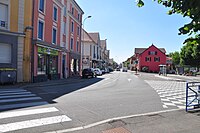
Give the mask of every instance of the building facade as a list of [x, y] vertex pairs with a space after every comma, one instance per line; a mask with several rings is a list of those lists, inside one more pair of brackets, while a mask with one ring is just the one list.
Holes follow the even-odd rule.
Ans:
[[[5, 77], [0, 77], [6, 80], [6, 78], [11, 78], [9, 79], [10, 81], [12, 77], [15, 82], [20, 82], [29, 81], [31, 77], [30, 74], [30, 58], [27, 57], [27, 54], [31, 54], [23, 51], [25, 51], [25, 49], [29, 49], [31, 42], [30, 43], [31, 32], [29, 27], [31, 27], [31, 19], [24, 19], [29, 17], [32, 13], [32, 1], [30, 0], [1, 0], [0, 3], [0, 50], [1, 48], [0, 57], [0, 69], [8, 72], [9, 74]], [[24, 66], [26, 63], [27, 67], [25, 68]]]
[[55, 79], [60, 79], [61, 77], [61, 63], [62, 49], [60, 40], [61, 32], [61, 11], [63, 7], [61, 0], [35, 0], [34, 2], [34, 6], [33, 13], [34, 11], [33, 20], [33, 25], [34, 29], [33, 36], [33, 44], [32, 51], [33, 55], [32, 62], [33, 81], [35, 82], [39, 82], [44, 81]]
[[69, 67], [68, 65], [69, 71], [69, 76], [79, 76], [81, 71], [81, 36], [82, 16], [84, 13], [75, 0], [69, 0], [67, 4], [67, 19], [68, 24], [67, 26], [69, 27], [67, 33], [68, 31], [68, 37], [67, 35], [68, 40], [69, 56], [68, 61], [69, 59]]
[[159, 72], [160, 70], [159, 65], [166, 65], [166, 56], [165, 54], [166, 52], [164, 48], [158, 48], [152, 44], [149, 48], [135, 48], [135, 55], [137, 59], [137, 64], [136, 66], [139, 71], [155, 72]]

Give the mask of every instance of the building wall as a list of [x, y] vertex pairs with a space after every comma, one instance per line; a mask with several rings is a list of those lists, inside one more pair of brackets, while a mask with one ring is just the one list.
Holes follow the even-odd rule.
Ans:
[[[24, 42], [23, 63], [23, 75], [24, 73], [23, 78], [24, 82], [31, 82], [31, 48], [32, 44], [31, 46], [32, 40], [31, 42], [32, 38], [32, 30], [34, 29], [28, 29], [24, 31], [26, 36], [25, 35]], [[32, 0], [24, 0], [24, 29], [27, 27], [32, 27], [32, 14], [33, 4]]]
[[[148, 67], [150, 72], [152, 71], [153, 72], [159, 72], [159, 65], [162, 64], [166, 64], [166, 57], [165, 53], [161, 52], [158, 48], [152, 45], [151, 47], [150, 47], [141, 54], [139, 56], [139, 68], [141, 72], [142, 68], [142, 67], [146, 66]], [[157, 53], [157, 55], [149, 55], [149, 51], [156, 51]], [[154, 57], [159, 57], [160, 59], [160, 61], [156, 62], [155, 60], [154, 62]], [[147, 57], [151, 58], [151, 61], [146, 61], [145, 57], [146, 58]]]

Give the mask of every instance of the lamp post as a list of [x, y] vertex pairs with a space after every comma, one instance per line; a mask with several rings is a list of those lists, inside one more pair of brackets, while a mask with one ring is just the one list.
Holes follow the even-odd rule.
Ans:
[[83, 23], [82, 27], [83, 25], [83, 31], [82, 29], [83, 33], [82, 45], [82, 49], [81, 52], [82, 50], [81, 56], [81, 60], [82, 66], [81, 64], [82, 68], [80, 69], [83, 69], [83, 64], [84, 50], [84, 24], [86, 20], [87, 19], [93, 17], [91, 16], [86, 16], [88, 17], [84, 18]]

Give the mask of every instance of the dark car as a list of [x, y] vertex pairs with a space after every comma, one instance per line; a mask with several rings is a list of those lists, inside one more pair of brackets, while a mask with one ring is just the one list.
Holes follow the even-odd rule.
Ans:
[[82, 74], [82, 78], [95, 77], [96, 77], [96, 74], [92, 68], [85, 68], [87, 69], [83, 69]]

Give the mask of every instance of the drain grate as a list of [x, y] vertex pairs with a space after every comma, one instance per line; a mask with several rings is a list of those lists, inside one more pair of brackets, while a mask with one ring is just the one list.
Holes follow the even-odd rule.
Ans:
[[132, 133], [130, 132], [124, 128], [122, 127], [118, 127], [120, 128], [109, 129], [111, 130], [102, 131], [102, 133]]

